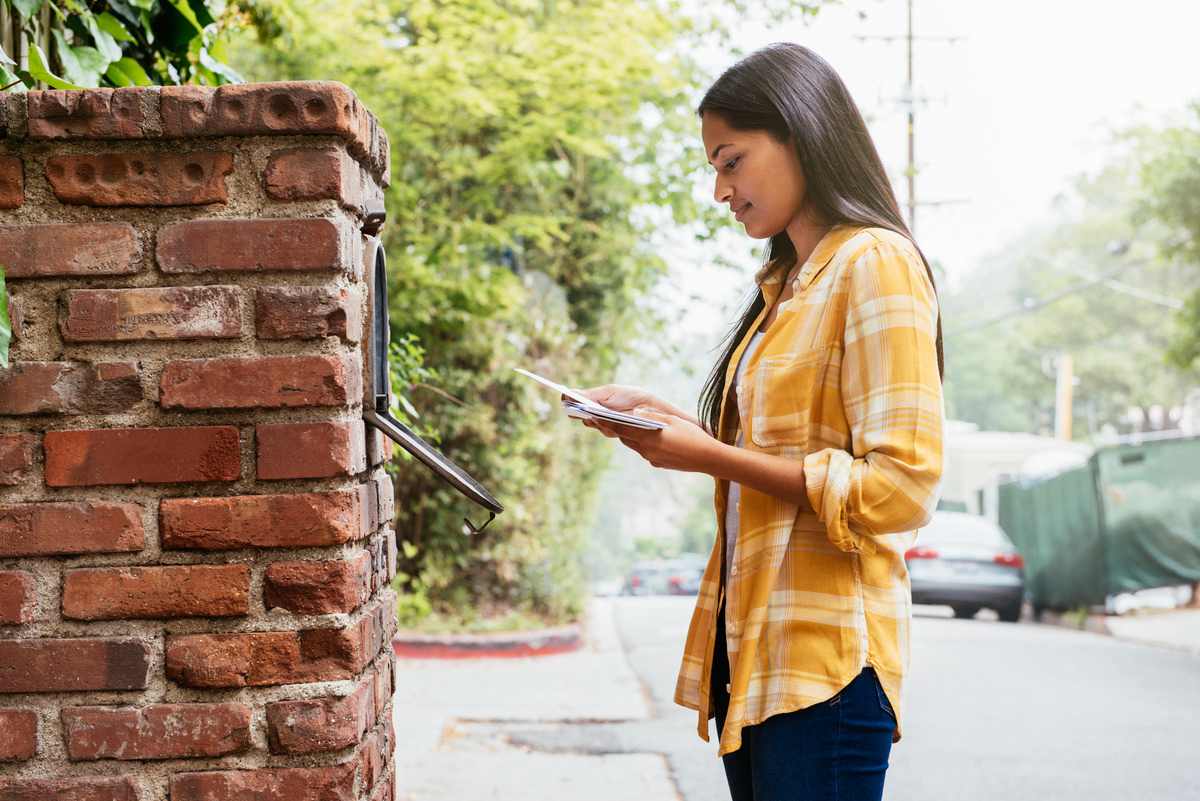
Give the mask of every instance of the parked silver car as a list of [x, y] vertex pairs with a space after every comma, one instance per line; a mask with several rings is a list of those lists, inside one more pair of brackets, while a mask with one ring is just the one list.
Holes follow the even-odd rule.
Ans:
[[961, 512], [936, 511], [929, 525], [919, 530], [916, 545], [904, 554], [911, 581], [913, 603], [951, 605], [956, 617], [973, 617], [980, 608], [992, 608], [1003, 621], [1016, 622], [1020, 618], [1024, 593], [1024, 561], [1000, 527], [983, 517]]
[[685, 554], [675, 558], [644, 560], [635, 562], [631, 569], [622, 592], [626, 595], [693, 595], [698, 593], [700, 580], [704, 570], [706, 558], [702, 555]]

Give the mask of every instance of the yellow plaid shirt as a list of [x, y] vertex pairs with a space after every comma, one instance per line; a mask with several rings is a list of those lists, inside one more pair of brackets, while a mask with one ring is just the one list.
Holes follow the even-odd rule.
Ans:
[[[835, 696], [868, 664], [874, 667], [898, 720], [892, 741], [900, 741], [903, 679], [909, 662], [911, 591], [904, 556], [935, 509], [943, 466], [944, 403], [936, 356], [937, 299], [919, 254], [908, 239], [884, 228], [836, 225], [822, 238], [794, 280], [793, 298], [783, 302], [747, 366], [736, 396], [748, 449], [803, 461], [807, 494], [816, 513], [743, 485], [738, 512], [739, 528], [727, 587], [722, 582], [728, 480], [716, 481], [715, 502], [718, 536], [706, 567], [689, 628], [674, 695], [675, 703], [698, 711], [698, 734], [709, 742], [708, 720], [716, 715], [709, 694], [717, 610], [725, 597], [731, 698], [717, 753], [721, 756], [740, 748], [742, 728], [778, 714], [811, 706]], [[764, 267], [755, 277], [767, 305], [734, 353], [726, 374], [726, 388], [751, 337], [782, 290], [782, 279]], [[732, 443], [739, 420], [725, 408], [729, 393], [722, 402], [719, 440]]]

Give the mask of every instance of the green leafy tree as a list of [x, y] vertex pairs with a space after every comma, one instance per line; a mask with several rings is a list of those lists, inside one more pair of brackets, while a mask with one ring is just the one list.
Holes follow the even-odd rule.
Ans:
[[1046, 224], [1030, 230], [1010, 246], [996, 253], [945, 302], [948, 414], [992, 429], [1052, 433], [1055, 389], [1053, 359], [1060, 353], [1071, 353], [1078, 384], [1074, 389], [1074, 438], [1085, 439], [1107, 424], [1121, 432], [1131, 431], [1131, 424], [1123, 419], [1129, 407], [1179, 406], [1197, 374], [1167, 360], [1176, 321], [1169, 305], [1195, 288], [1196, 273], [1161, 255], [1171, 239], [1170, 230], [1139, 213], [1141, 191], [1140, 166], [1145, 153], [1137, 137], [1121, 136], [1116, 139], [1111, 164], [1094, 175], [1082, 176], [1059, 199]]
[[242, 80], [225, 62], [223, 32], [254, 21], [236, 5], [218, 0], [109, 0], [102, 2], [79, 0], [0, 0], [0, 33], [5, 47], [0, 48], [0, 85], [9, 90], [42, 88], [71, 89], [193, 83], [216, 85]]
[[[368, 2], [259, 0], [249, 12], [260, 35], [231, 49], [231, 62], [254, 79], [334, 78], [349, 84], [380, 119], [390, 137], [392, 184], [387, 193], [390, 312], [394, 339], [414, 333], [438, 379], [437, 386], [411, 387], [414, 406], [426, 431], [437, 431], [440, 447], [493, 490], [507, 510], [477, 538], [462, 533], [463, 500], [411, 461], [397, 466], [397, 531], [403, 543], [402, 609], [412, 623], [421, 615], [474, 617], [480, 609], [518, 608], [557, 621], [578, 616], [584, 599], [583, 536], [593, 518], [596, 480], [606, 464], [601, 438], [586, 435], [558, 411], [558, 400], [510, 369], [522, 365], [575, 385], [605, 382], [632, 341], [653, 336], [662, 320], [641, 300], [665, 271], [664, 255], [650, 246], [659, 225], [686, 222], [703, 238], [718, 226], [716, 210], [692, 189], [697, 171], [705, 166], [693, 108], [704, 79], [688, 49], [729, 29], [723, 18], [740, 4], [722, 3], [689, 10], [680, 3], [648, 0], [423, 0]], [[775, 0], [765, 13], [808, 14], [814, 4]]]
[[1176, 320], [1177, 324], [1168, 353], [1171, 362], [1181, 368], [1200, 367], [1200, 100], [1188, 106], [1185, 119], [1179, 124], [1158, 129], [1141, 129], [1133, 133], [1142, 155], [1140, 174], [1142, 190], [1138, 211], [1139, 219], [1156, 221], [1168, 230], [1160, 244], [1161, 257], [1191, 279], [1191, 290]]

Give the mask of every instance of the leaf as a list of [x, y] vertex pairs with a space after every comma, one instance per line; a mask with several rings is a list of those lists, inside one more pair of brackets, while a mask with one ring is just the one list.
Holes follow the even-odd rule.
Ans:
[[135, 86], [134, 82], [120, 67], [117, 62], [109, 65], [105, 73], [105, 77], [116, 87], [124, 87]]
[[219, 61], [210, 54], [207, 49], [201, 48], [199, 52], [199, 58], [200, 64], [214, 73], [224, 78], [227, 83], [244, 83], [244, 78], [231, 67]]
[[29, 72], [34, 79], [57, 89], [80, 89], [85, 88], [52, 74], [46, 66], [47, 60], [39, 45], [33, 44], [28, 54]]
[[197, 33], [203, 33], [204, 27], [201, 23], [187, 0], [167, 0], [170, 6], [174, 8], [182, 17], [194, 27]]
[[94, 88], [99, 86], [99, 79], [109, 63], [99, 51], [90, 47], [71, 47], [67, 42], [61, 30], [55, 29], [53, 35], [58, 47], [59, 58], [63, 66], [64, 78], [75, 84], [77, 88]]
[[96, 45], [97, 50], [107, 61], [106, 66], [118, 60], [122, 57], [121, 47], [110, 33], [100, 27], [96, 18], [88, 15], [84, 20], [84, 24]]
[[130, 57], [125, 57], [116, 62], [115, 66], [125, 75], [131, 79], [136, 86], [152, 86], [154, 82], [145, 71], [143, 67], [137, 61]]
[[0, 64], [16, 66], [16, 62], [8, 56], [6, 52], [4, 52], [3, 48], [0, 48]]
[[23, 20], [28, 20], [37, 14], [43, 4], [44, 0], [11, 0], [12, 6], [16, 8]]
[[200, 25], [205, 27], [217, 21], [212, 15], [205, 0], [188, 0], [189, 5]]
[[413, 418], [419, 418], [420, 416], [416, 409], [406, 396], [402, 395], [398, 395], [397, 398], [400, 403], [406, 412], [408, 414]]
[[157, 0], [126, 0], [129, 4], [145, 12], [154, 12]]
[[95, 22], [100, 29], [106, 32], [116, 41], [126, 41], [133, 42], [135, 40], [123, 23], [110, 13], [106, 11], [95, 17]]
[[4, 266], [0, 265], [0, 367], [9, 368], [9, 346], [11, 338], [11, 326], [8, 311], [8, 296], [5, 284]]
[[13, 73], [4, 66], [0, 64], [0, 87], [10, 87], [5, 91], [24, 91], [27, 87], [24, 83], [24, 78], [20, 75]]

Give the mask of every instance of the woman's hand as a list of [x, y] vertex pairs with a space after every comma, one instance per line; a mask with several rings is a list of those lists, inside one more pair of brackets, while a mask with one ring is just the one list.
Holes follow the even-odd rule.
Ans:
[[639, 387], [626, 385], [608, 384], [579, 391], [588, 398], [606, 407], [616, 411], [631, 412], [639, 407], [652, 410], [679, 418], [699, 426], [699, 420], [668, 402]]
[[675, 415], [642, 406], [635, 406], [625, 411], [664, 423], [666, 427], [660, 430], [649, 430], [597, 420], [583, 420], [584, 424], [600, 431], [606, 436], [619, 438], [622, 443], [639, 454], [654, 467], [691, 472], [711, 472], [715, 457], [722, 444], [695, 423]]
[[642, 388], [625, 385], [608, 384], [579, 391], [590, 399], [606, 407], [617, 411], [628, 412], [639, 406], [666, 412], [668, 404]]

